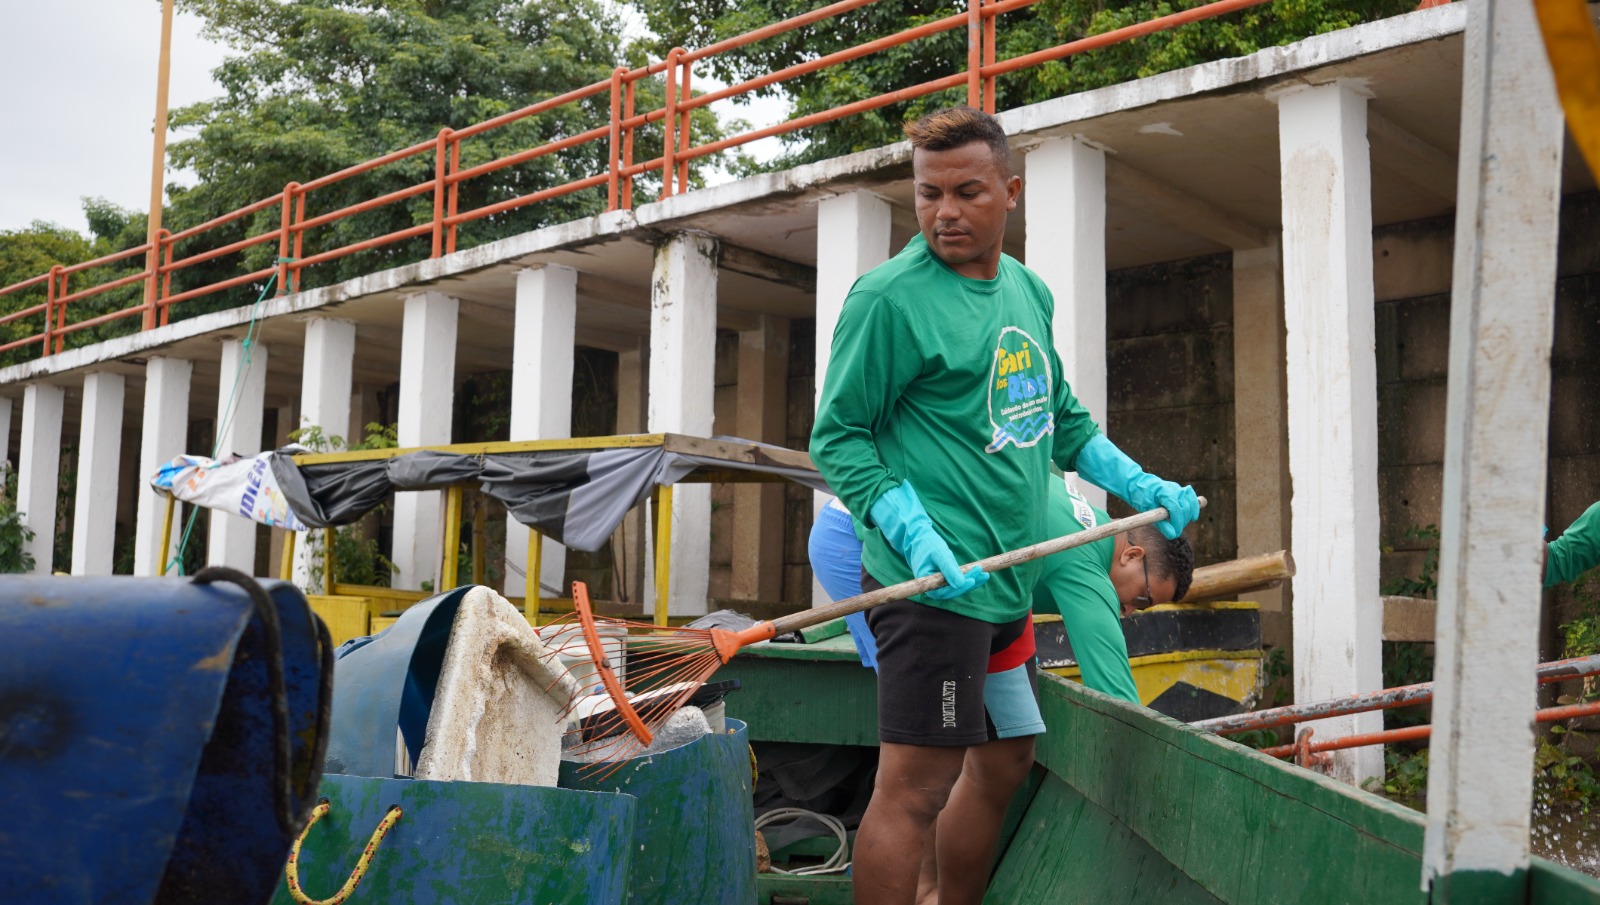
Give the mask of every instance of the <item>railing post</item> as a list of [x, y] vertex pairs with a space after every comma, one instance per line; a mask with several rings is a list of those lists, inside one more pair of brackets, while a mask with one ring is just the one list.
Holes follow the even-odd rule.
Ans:
[[431, 258], [441, 257], [444, 241], [444, 224], [446, 197], [447, 154], [450, 143], [449, 138], [453, 131], [450, 127], [443, 127], [436, 137], [435, 149], [436, 155]]
[[292, 262], [288, 266], [288, 273], [291, 283], [299, 285], [302, 272], [301, 266], [298, 262], [303, 256], [302, 250], [304, 234], [304, 230], [293, 225], [305, 222], [306, 198], [307, 194], [297, 182], [296, 189], [295, 211], [291, 223], [294, 233], [291, 255]]
[[[623, 209], [631, 209], [633, 198], [633, 175], [627, 171], [633, 167], [634, 142], [636, 130], [636, 126], [629, 126], [623, 138], [623, 166], [622, 195], [621, 202]], [[630, 120], [635, 116], [635, 90], [637, 78], [626, 82], [623, 119]]]
[[968, 44], [967, 67], [967, 105], [977, 109], [982, 109], [981, 83], [981, 67], [982, 63], [981, 46], [982, 31], [981, 0], [968, 0], [968, 17], [967, 28]]
[[[996, 47], [997, 13], [991, 13], [983, 18], [982, 45], [983, 67], [992, 67], [996, 61]], [[996, 88], [997, 76], [992, 74], [982, 79], [983, 110], [992, 115], [996, 113], [997, 103]], [[999, 0], [989, 0], [990, 5]]]
[[162, 265], [161, 282], [157, 298], [157, 305], [159, 309], [159, 323], [163, 326], [168, 325], [170, 308], [160, 302], [171, 295], [172, 265], [175, 249], [175, 242], [169, 229], [164, 228], [160, 231], [159, 242], [164, 248], [164, 261]]
[[58, 315], [55, 340], [55, 352], [58, 354], [64, 350], [64, 329], [67, 323], [67, 303], [69, 272], [57, 265], [60, 270], [60, 285], [57, 296]]
[[[689, 160], [685, 155], [691, 146], [692, 131], [691, 126], [693, 109], [684, 109], [681, 114], [681, 121], [679, 127], [679, 155], [677, 191], [681, 193], [688, 190]], [[688, 101], [691, 96], [691, 71], [692, 61], [686, 59], [682, 64], [682, 71], [679, 87], [679, 103], [682, 104]]]
[[[453, 219], [457, 214], [460, 182], [449, 182], [447, 193], [447, 218]], [[447, 172], [447, 177], [460, 171], [460, 140], [451, 140], [449, 144], [450, 156]], [[445, 254], [455, 253], [457, 246], [457, 224], [447, 221], [445, 232]]]
[[146, 255], [146, 270], [148, 275], [144, 286], [144, 308], [141, 318], [141, 331], [152, 329], [156, 324], [156, 311], [155, 304], [159, 290], [160, 256], [159, 229], [152, 237]]
[[48, 357], [51, 353], [52, 340], [54, 335], [55, 312], [57, 292], [57, 281], [63, 266], [58, 264], [51, 267], [47, 281], [47, 297], [46, 302], [43, 335], [43, 347], [41, 357]]
[[289, 271], [288, 260], [291, 256], [291, 234], [293, 219], [293, 211], [296, 191], [300, 184], [296, 182], [288, 182], [282, 192], [279, 251], [277, 266], [277, 281], [278, 285], [276, 295], [284, 295], [288, 293]]
[[621, 147], [620, 111], [621, 106], [622, 76], [627, 71], [626, 67], [618, 66], [612, 71], [609, 114], [610, 115], [608, 149], [608, 173], [607, 210], [615, 211], [619, 204], [619, 174]]
[[675, 47], [669, 53], [667, 62], [665, 84], [665, 100], [663, 148], [662, 185], [660, 198], [665, 199], [672, 195], [676, 173], [677, 79], [680, 58], [685, 51], [680, 47]]

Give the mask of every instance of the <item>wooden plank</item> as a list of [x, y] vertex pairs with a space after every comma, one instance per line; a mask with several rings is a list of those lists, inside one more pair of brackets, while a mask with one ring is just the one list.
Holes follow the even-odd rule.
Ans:
[[557, 450], [578, 450], [616, 448], [636, 448], [662, 445], [663, 434], [639, 434], [598, 437], [584, 437], [554, 440], [469, 443], [349, 451], [329, 453], [312, 453], [296, 455], [292, 459], [298, 466], [382, 460], [421, 451], [429, 451], [467, 455], [476, 455]]
[[1382, 597], [1383, 615], [1383, 641], [1434, 642], [1437, 613], [1437, 600], [1392, 595]]
[[1249, 591], [1278, 586], [1282, 580], [1290, 578], [1295, 574], [1294, 559], [1287, 550], [1281, 550], [1274, 553], [1257, 555], [1194, 569], [1192, 582], [1182, 602], [1193, 603], [1210, 600], [1233, 599], [1238, 595]]
[[816, 471], [815, 467], [807, 453], [785, 448], [724, 439], [709, 439], [674, 433], [662, 434], [664, 448], [670, 452], [714, 458], [730, 462], [761, 465], [770, 465]]

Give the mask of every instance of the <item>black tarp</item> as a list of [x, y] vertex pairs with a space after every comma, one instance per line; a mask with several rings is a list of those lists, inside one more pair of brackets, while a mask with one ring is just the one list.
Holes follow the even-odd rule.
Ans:
[[600, 548], [631, 509], [644, 499], [653, 486], [674, 484], [701, 466], [776, 474], [825, 492], [828, 486], [815, 471], [765, 464], [755, 464], [670, 452], [659, 446], [480, 454], [476, 455], [426, 451], [378, 460], [296, 466], [292, 450], [274, 453], [271, 470], [295, 515], [313, 529], [352, 523], [385, 501], [396, 490], [427, 490], [478, 480], [482, 492], [503, 504], [514, 519], [569, 547], [589, 552]]

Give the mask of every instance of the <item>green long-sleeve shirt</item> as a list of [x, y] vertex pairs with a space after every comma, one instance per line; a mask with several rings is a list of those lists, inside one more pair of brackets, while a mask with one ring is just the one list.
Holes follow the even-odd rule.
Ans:
[[[933, 254], [919, 234], [897, 256], [857, 280], [845, 302], [832, 342], [831, 355], [810, 445], [812, 459], [842, 501], [865, 525], [863, 564], [880, 582], [893, 583], [913, 578], [906, 563], [870, 521], [871, 506], [888, 490], [909, 479], [938, 531], [964, 563], [1044, 540], [1050, 462], [1070, 471], [1082, 446], [1099, 430], [1062, 379], [1052, 333], [1053, 300], [1042, 280], [1007, 255], [993, 280], [963, 278]], [[990, 622], [1008, 622], [1028, 612], [1037, 563], [998, 572], [982, 587], [947, 602], [918, 597], [919, 601]]]
[[1574, 580], [1584, 572], [1600, 564], [1600, 502], [1595, 502], [1555, 540], [1548, 545], [1544, 583], [1545, 587]]

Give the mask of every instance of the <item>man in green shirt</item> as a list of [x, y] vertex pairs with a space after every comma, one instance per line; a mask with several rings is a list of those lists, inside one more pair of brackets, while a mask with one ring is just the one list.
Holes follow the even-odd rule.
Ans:
[[937, 111], [910, 125], [916, 210], [921, 232], [899, 255], [857, 280], [841, 311], [810, 447], [814, 462], [847, 508], [863, 522], [863, 586], [888, 584], [938, 572], [949, 586], [871, 611], [868, 621], [879, 644], [879, 765], [874, 794], [856, 839], [854, 880], [857, 902], [912, 903], [924, 849], [946, 804], [968, 816], [961, 834], [941, 834], [936, 843], [941, 905], [977, 902], [982, 897], [1006, 803], [1032, 764], [1032, 736], [1043, 730], [1032, 688], [1031, 595], [1041, 566], [1031, 563], [990, 576], [977, 569], [964, 573], [958, 564], [1044, 540], [1050, 463], [1077, 473], [1142, 510], [1164, 505], [1171, 515], [1161, 533], [1174, 538], [1199, 512], [1194, 492], [1147, 474], [1106, 440], [1063, 382], [1052, 329], [1053, 299], [1041, 279], [1001, 252], [1007, 213], [1015, 208], [1022, 180], [1010, 172], [1008, 143], [996, 120], [966, 106]]
[[1547, 545], [1544, 586], [1549, 587], [1574, 580], [1586, 571], [1600, 564], [1600, 502], [1595, 502], [1556, 539]]

